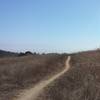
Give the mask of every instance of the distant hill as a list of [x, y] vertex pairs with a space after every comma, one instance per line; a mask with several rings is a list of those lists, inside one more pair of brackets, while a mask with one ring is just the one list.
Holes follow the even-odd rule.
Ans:
[[0, 50], [0, 57], [7, 57], [12, 56], [10, 57], [14, 56], [18, 56], [18, 53], [16, 53], [8, 51]]

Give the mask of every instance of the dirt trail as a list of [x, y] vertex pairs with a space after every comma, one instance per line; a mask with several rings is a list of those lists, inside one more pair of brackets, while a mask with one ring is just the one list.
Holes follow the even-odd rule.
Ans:
[[55, 80], [61, 76], [66, 72], [69, 70], [70, 66], [69, 61], [70, 63], [71, 58], [69, 55], [65, 63], [65, 69], [59, 73], [50, 78], [50, 79], [42, 81], [38, 84], [32, 88], [27, 90], [23, 91], [23, 93], [21, 93], [19, 97], [16, 99], [13, 100], [36, 100], [36, 98], [40, 95], [38, 94], [42, 93], [42, 90]]

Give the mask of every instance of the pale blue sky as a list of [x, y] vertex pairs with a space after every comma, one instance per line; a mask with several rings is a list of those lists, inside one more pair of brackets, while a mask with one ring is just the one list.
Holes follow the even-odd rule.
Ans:
[[14, 51], [21, 51], [30, 50], [40, 52], [74, 52], [83, 50], [94, 49], [98, 47], [100, 47], [100, 0], [0, 0], [0, 49], [2, 49]]

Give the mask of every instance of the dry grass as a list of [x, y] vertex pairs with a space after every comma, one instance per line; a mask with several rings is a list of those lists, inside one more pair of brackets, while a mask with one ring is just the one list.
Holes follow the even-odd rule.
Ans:
[[48, 78], [48, 76], [50, 76], [57, 72], [59, 72], [62, 68], [63, 70], [64, 62], [65, 58], [66, 60], [66, 55], [52, 54], [49, 54], [45, 55], [37, 55], [18, 57], [13, 57], [1, 58], [0, 61], [0, 100], [12, 100], [10, 99], [17, 94], [15, 93], [19, 93], [20, 90], [27, 88], [34, 85], [43, 79]]
[[[90, 51], [73, 54], [71, 54], [72, 58], [71, 63], [71, 69], [61, 77], [57, 80], [55, 81], [47, 87], [45, 88], [43, 93], [41, 93], [37, 100], [100, 100], [100, 50], [95, 50], [97, 51]], [[4, 58], [0, 59], [0, 100], [12, 100], [11, 97], [13, 96], [21, 90], [27, 88], [36, 84], [43, 79], [45, 79], [49, 77], [47, 76], [51, 76], [58, 72], [59, 72], [63, 69], [64, 65], [64, 61], [66, 60], [67, 56], [68, 55], [48, 54], [50, 55], [40, 55], [28, 56], [20, 57]]]
[[45, 87], [44, 93], [42, 93], [38, 99], [39, 100], [100, 100], [100, 51], [89, 51], [87, 52], [80, 53], [74, 54], [72, 54], [72, 58], [71, 65], [72, 66], [70, 70], [58, 80], [57, 80], [49, 86], [46, 89]]

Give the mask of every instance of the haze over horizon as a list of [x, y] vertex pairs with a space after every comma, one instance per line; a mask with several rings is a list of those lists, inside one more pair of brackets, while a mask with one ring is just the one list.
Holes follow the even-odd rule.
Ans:
[[100, 0], [0, 0], [0, 49], [14, 51], [25, 51], [27, 50], [39, 52], [73, 52], [85, 50], [100, 48]]

